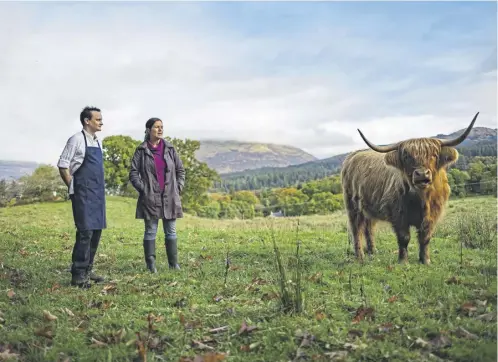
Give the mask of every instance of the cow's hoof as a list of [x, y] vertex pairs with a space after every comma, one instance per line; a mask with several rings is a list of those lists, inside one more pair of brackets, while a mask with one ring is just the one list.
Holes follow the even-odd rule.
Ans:
[[407, 256], [403, 256], [405, 257], [398, 258], [398, 263], [401, 264], [408, 264], [408, 258]]

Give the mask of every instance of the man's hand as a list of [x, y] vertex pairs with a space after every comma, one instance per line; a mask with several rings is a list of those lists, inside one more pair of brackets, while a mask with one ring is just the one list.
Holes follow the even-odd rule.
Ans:
[[68, 188], [69, 187], [72, 177], [69, 172], [69, 169], [67, 168], [59, 168], [59, 172], [62, 179]]

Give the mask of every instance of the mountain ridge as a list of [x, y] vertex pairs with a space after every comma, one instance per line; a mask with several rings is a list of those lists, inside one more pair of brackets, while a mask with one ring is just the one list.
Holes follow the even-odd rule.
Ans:
[[297, 147], [293, 146], [275, 143], [265, 143], [229, 140], [221, 140], [205, 139], [200, 141], [200, 148], [196, 152], [196, 158], [202, 162], [206, 162], [209, 167], [215, 169], [218, 173], [223, 174], [234, 172], [240, 172], [263, 167], [283, 167], [318, 160], [315, 156]]

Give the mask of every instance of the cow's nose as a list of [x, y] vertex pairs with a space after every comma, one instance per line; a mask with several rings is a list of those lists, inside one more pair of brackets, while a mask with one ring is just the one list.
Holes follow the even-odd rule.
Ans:
[[414, 173], [416, 177], [421, 177], [430, 178], [431, 174], [431, 171], [428, 169], [424, 169], [426, 170], [415, 170]]

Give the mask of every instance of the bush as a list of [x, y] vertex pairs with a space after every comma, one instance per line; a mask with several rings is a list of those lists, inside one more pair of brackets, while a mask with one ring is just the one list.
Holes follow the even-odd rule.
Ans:
[[479, 249], [485, 249], [490, 248], [496, 245], [497, 237], [497, 226], [496, 217], [491, 214], [475, 212], [476, 213], [468, 213], [465, 218], [459, 218], [457, 222], [457, 235], [460, 241], [466, 248]]

